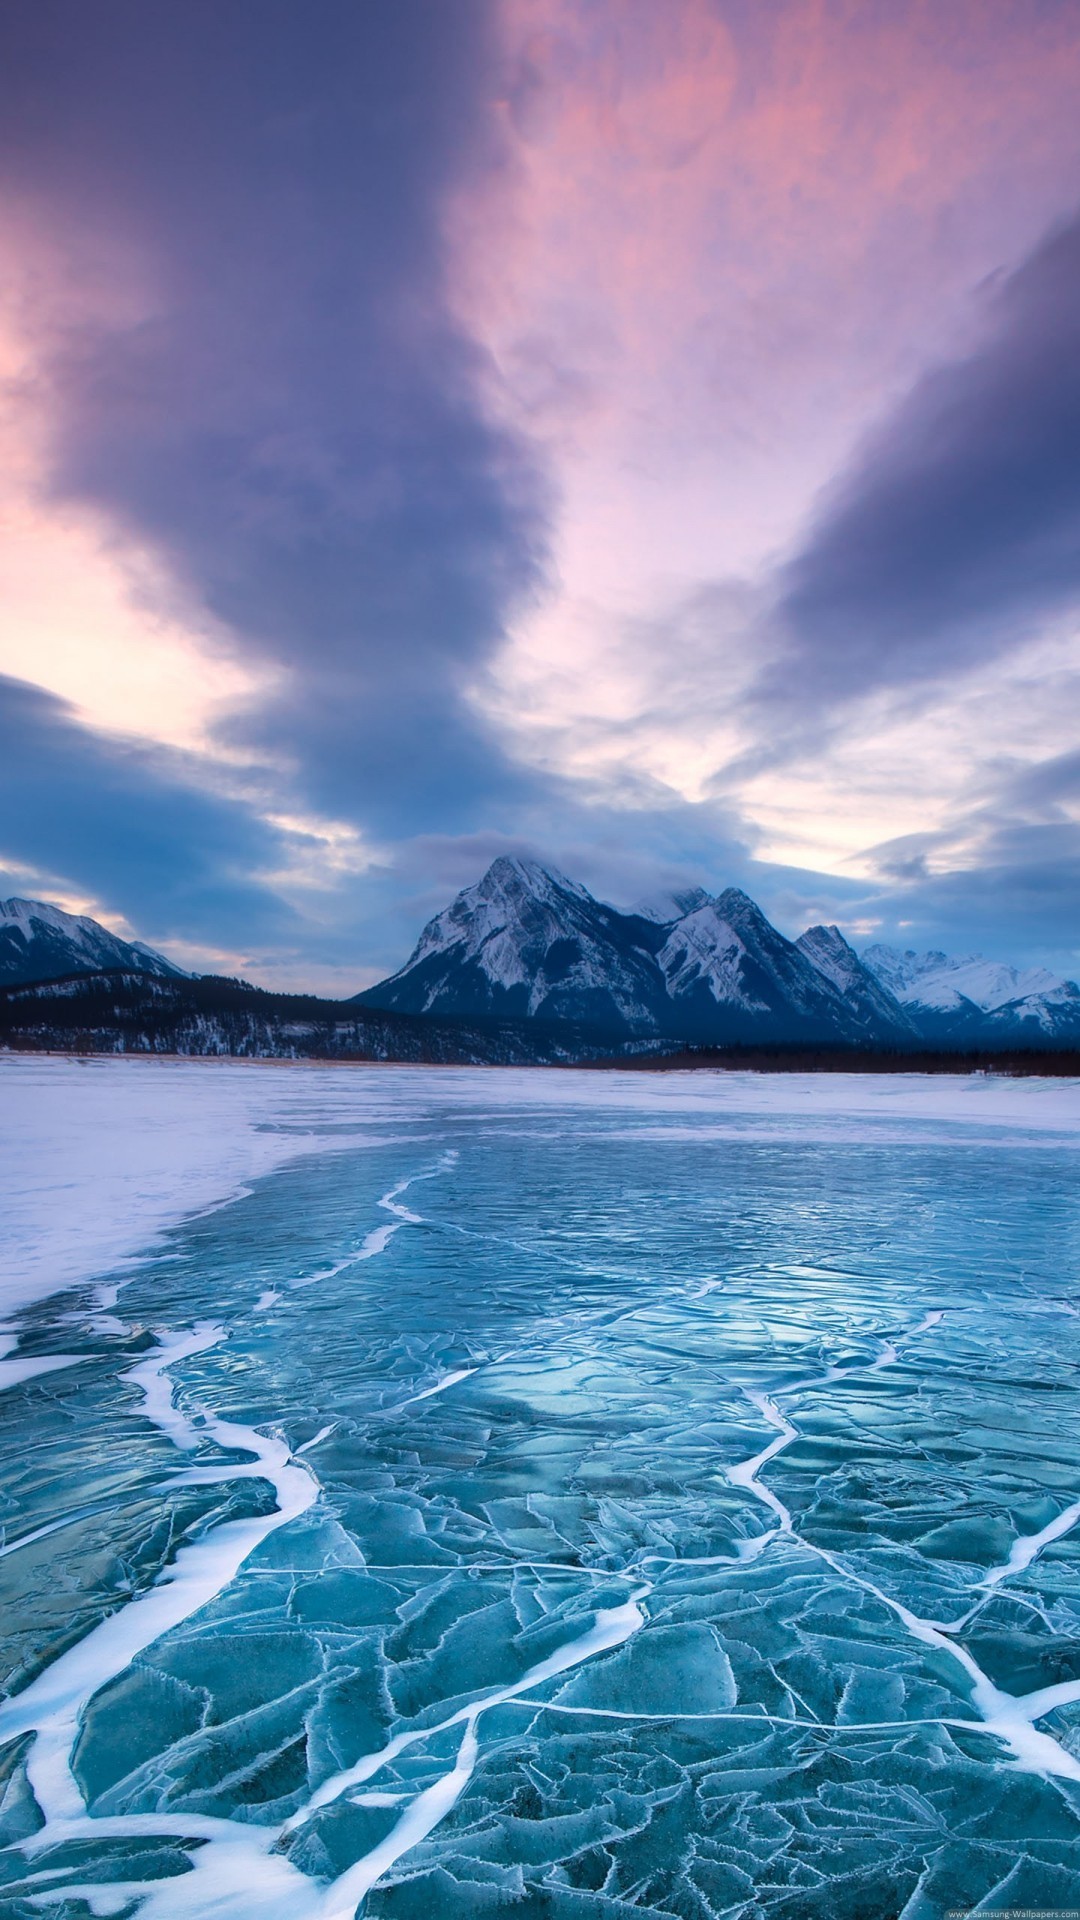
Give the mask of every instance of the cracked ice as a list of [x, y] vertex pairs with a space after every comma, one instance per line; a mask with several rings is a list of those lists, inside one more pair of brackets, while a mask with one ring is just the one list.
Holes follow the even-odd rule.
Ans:
[[[160, 1180], [153, 1219], [115, 1249], [119, 1266], [72, 1282], [73, 1250], [57, 1254], [68, 1290], [8, 1316], [0, 1396], [6, 1697], [0, 1706], [0, 1913], [7, 1916], [364, 1920], [507, 1913], [565, 1920], [937, 1917], [953, 1906], [1080, 1906], [1080, 1275], [1075, 1175], [1080, 1089], [1037, 1085], [811, 1082], [785, 1077], [363, 1072], [279, 1071], [244, 1089], [244, 1114], [274, 1139], [239, 1195], [233, 1151], [216, 1208], [162, 1229]], [[202, 1116], [239, 1111], [232, 1068], [188, 1069]], [[139, 1068], [108, 1083], [116, 1109], [171, 1090]], [[55, 1098], [78, 1099], [78, 1070], [55, 1062]]]

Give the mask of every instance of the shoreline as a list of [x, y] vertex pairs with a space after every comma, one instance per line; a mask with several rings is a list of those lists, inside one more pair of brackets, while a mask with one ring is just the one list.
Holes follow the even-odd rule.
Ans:
[[350, 1068], [449, 1072], [536, 1073], [729, 1074], [843, 1076], [858, 1078], [965, 1078], [1038, 1079], [1080, 1082], [1080, 1056], [1071, 1049], [1056, 1053], [1051, 1049], [1003, 1051], [1001, 1055], [936, 1051], [905, 1055], [850, 1054], [816, 1055], [812, 1049], [759, 1049], [705, 1050], [626, 1058], [606, 1057], [557, 1061], [490, 1061], [403, 1060], [354, 1055], [322, 1055], [172, 1052], [167, 1050], [131, 1049], [16, 1047], [1, 1045], [0, 1060], [56, 1060], [79, 1064], [100, 1061], [132, 1061], [201, 1065], [337, 1069]]

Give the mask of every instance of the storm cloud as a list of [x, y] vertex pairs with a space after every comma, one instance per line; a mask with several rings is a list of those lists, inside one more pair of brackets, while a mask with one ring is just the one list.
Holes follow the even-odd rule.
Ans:
[[486, 0], [399, 0], [385, 8], [328, 0], [300, 9], [288, 0], [200, 0], [159, 8], [118, 0], [86, 9], [46, 0], [7, 21], [8, 54], [0, 69], [0, 166], [63, 245], [107, 232], [109, 253], [140, 283], [142, 309], [134, 320], [63, 325], [48, 347], [53, 497], [87, 503], [166, 559], [180, 597], [222, 622], [240, 648], [288, 670], [281, 700], [245, 717], [244, 735], [291, 758], [308, 805], [361, 813], [375, 831], [410, 831], [439, 809], [467, 821], [478, 799], [519, 783], [462, 691], [501, 637], [509, 610], [538, 586], [544, 557], [545, 483], [526, 447], [492, 421], [482, 392], [489, 370], [449, 313], [443, 218], [448, 201], [476, 172], [500, 164], [492, 105], [497, 63]]
[[125, 914], [142, 936], [294, 984], [359, 985], [402, 959], [420, 921], [506, 847], [552, 858], [616, 901], [688, 881], [742, 884], [795, 932], [803, 915], [969, 943], [968, 922], [1008, 955], [1073, 946], [1076, 667], [1065, 617], [1080, 593], [1080, 218], [1069, 218], [1080, 156], [1080, 39], [1065, 11], [1012, 0], [947, 16], [904, 5], [849, 12], [791, 0], [772, 11], [685, 0], [660, 8], [538, 0], [161, 0], [40, 0], [0, 18], [0, 514], [8, 536], [0, 556], [0, 847], [11, 885]]
[[970, 354], [927, 373], [863, 448], [825, 503], [809, 538], [783, 577], [780, 612], [792, 642], [782, 672], [767, 681], [770, 690], [790, 689], [794, 663], [799, 701], [825, 706], [874, 689], [947, 676], [1031, 636], [1042, 619], [1080, 596], [1080, 221], [1079, 217], [1053, 233], [1008, 277], [985, 291], [985, 332]]
[[271, 883], [258, 877], [279, 867], [285, 853], [281, 834], [249, 808], [207, 790], [201, 771], [182, 756], [102, 735], [82, 725], [69, 707], [37, 688], [0, 675], [0, 873], [8, 860], [108, 901], [148, 938], [231, 946], [245, 952], [255, 943], [282, 941], [294, 936], [299, 921]]

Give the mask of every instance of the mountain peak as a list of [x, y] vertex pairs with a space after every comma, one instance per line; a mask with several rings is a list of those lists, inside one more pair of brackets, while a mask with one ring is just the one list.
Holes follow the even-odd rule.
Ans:
[[857, 954], [835, 923], [814, 925], [806, 930], [795, 943], [809, 956], [819, 956], [823, 961], [827, 958], [844, 965], [850, 964], [861, 965]]
[[747, 893], [738, 887], [729, 886], [708, 903], [717, 917], [737, 930], [745, 926], [756, 929], [766, 927], [773, 931], [763, 911]]
[[491, 863], [474, 890], [483, 898], [490, 900], [500, 897], [518, 895], [524, 892], [536, 899], [546, 899], [554, 889], [586, 900], [592, 898], [584, 888], [554, 868], [528, 856], [500, 855]]
[[804, 931], [795, 944], [820, 974], [842, 997], [854, 1017], [867, 1032], [881, 1034], [885, 1037], [912, 1039], [915, 1027], [890, 989], [859, 957], [836, 924], [814, 926]]
[[125, 941], [88, 916], [72, 914], [54, 904], [14, 897], [0, 902], [0, 984], [9, 986], [113, 968], [162, 976], [183, 976], [183, 970], [143, 943]]
[[585, 888], [536, 859], [504, 854], [494, 861], [476, 885], [466, 889], [425, 927], [411, 956], [397, 974], [357, 997], [365, 1004], [396, 1011], [533, 1017], [586, 1023], [609, 1030], [654, 1033], [663, 992], [648, 945], [650, 928], [594, 898]]

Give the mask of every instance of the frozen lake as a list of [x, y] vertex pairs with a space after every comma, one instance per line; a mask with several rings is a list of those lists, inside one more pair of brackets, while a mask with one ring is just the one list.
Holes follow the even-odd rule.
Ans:
[[0, 1915], [141, 1915], [153, 1920], [429, 1920], [504, 1913], [527, 1920], [932, 1919], [968, 1906], [1080, 1908], [1080, 1086], [1059, 1081], [382, 1069], [0, 1059], [0, 1445], [5, 1699], [0, 1708]]

